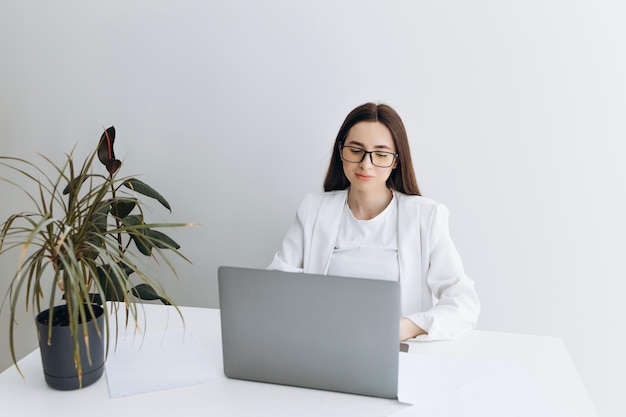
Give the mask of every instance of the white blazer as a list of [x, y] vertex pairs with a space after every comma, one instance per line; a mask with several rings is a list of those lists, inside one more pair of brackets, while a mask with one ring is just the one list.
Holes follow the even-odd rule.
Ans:
[[[447, 207], [426, 198], [393, 192], [398, 204], [398, 253], [401, 289], [402, 314], [429, 334], [417, 336], [417, 340], [435, 340], [450, 339], [467, 330], [474, 328], [480, 311], [480, 304], [471, 279], [465, 274], [460, 257], [449, 235]], [[291, 272], [327, 274], [347, 197], [347, 190], [308, 194], [297, 210], [296, 218], [283, 240], [280, 251], [276, 253], [269, 268]]]

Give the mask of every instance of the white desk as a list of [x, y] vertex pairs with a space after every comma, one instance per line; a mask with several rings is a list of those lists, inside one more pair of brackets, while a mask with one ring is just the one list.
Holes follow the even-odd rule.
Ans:
[[[183, 312], [187, 328], [192, 330], [219, 375], [218, 380], [193, 386], [113, 399], [109, 397], [106, 376], [93, 385], [82, 390], [65, 392], [49, 389], [43, 378], [39, 350], [34, 351], [18, 363], [26, 378], [24, 383], [13, 366], [0, 374], [0, 409], [3, 415], [46, 415], [51, 412], [68, 417], [83, 417], [86, 409], [92, 417], [117, 415], [168, 416], [174, 415], [197, 416], [298, 416], [351, 417], [384, 416], [403, 409], [405, 405], [392, 400], [228, 379], [223, 375], [219, 310], [183, 307]], [[539, 388], [556, 408], [574, 416], [597, 417], [591, 401], [561, 340], [556, 338], [478, 331], [473, 331], [454, 341], [410, 343], [410, 352], [436, 357], [517, 359], [521, 362]], [[169, 328], [181, 326], [180, 319], [166, 306], [146, 306], [146, 312], [149, 316], [148, 331], [163, 331], [167, 321]]]

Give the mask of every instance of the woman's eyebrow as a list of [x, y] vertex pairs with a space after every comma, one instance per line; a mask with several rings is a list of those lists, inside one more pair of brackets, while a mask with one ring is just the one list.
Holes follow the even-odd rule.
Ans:
[[[355, 140], [350, 140], [346, 142], [346, 144], [351, 145], [358, 146], [362, 148], [365, 148], [365, 145], [362, 143]], [[374, 149], [386, 149], [391, 150], [391, 148], [389, 146], [385, 145], [376, 145], [375, 144]]]

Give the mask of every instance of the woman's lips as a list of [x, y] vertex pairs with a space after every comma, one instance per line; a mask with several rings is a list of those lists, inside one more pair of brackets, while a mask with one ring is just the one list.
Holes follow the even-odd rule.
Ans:
[[361, 180], [366, 181], [373, 179], [375, 177], [363, 174], [357, 174], [359, 173], [355, 174], [357, 178]]

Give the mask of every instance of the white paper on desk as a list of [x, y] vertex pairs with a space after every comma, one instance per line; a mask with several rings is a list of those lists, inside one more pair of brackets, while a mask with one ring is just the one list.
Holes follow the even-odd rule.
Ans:
[[414, 416], [443, 417], [459, 416], [470, 417], [528, 417], [566, 417], [564, 413], [558, 411], [548, 404], [530, 378], [528, 374], [518, 362], [512, 360], [462, 359], [441, 359], [412, 354], [401, 353], [400, 362], [398, 397], [399, 401], [415, 405], [392, 415], [394, 417], [410, 417]]
[[207, 358], [205, 353], [190, 330], [177, 329], [164, 332], [141, 334], [118, 339], [115, 347], [115, 341], [111, 341], [111, 350], [106, 362], [106, 372], [110, 395], [113, 398], [198, 384], [208, 382], [217, 378], [217, 374]]

